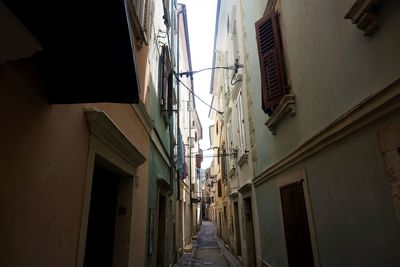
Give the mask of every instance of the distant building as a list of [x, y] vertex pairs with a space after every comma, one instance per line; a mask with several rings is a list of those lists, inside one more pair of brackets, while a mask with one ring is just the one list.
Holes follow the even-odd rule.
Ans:
[[200, 149], [199, 142], [202, 138], [202, 127], [197, 112], [195, 98], [193, 92], [195, 89], [192, 75], [180, 75], [179, 72], [192, 72], [191, 53], [189, 39], [186, 5], [178, 3], [176, 13], [177, 29], [176, 34], [176, 49], [175, 54], [177, 59], [176, 72], [178, 77], [175, 79], [176, 83], [176, 92], [175, 96], [178, 113], [175, 121], [179, 134], [177, 145], [177, 188], [176, 217], [177, 249], [179, 256], [183, 253], [186, 247], [190, 251], [191, 242], [200, 224], [200, 198], [199, 175], [202, 159], [202, 154]]

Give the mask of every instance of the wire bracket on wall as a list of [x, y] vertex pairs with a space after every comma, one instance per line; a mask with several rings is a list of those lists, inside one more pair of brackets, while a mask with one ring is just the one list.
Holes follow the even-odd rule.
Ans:
[[235, 59], [234, 70], [234, 72], [231, 79], [231, 85], [235, 85], [237, 83], [242, 81], [242, 79], [237, 79], [239, 80], [234, 81], [235, 77], [238, 72], [239, 68], [243, 68], [244, 67], [243, 64], [239, 64], [239, 60], [237, 59]]
[[187, 77], [192, 77], [193, 74], [196, 74], [203, 71], [210, 70], [218, 69], [233, 70], [235, 75], [238, 71], [238, 69], [243, 68], [244, 66], [243, 64], [239, 64], [238, 59], [236, 59], [234, 65], [232, 66], [221, 66], [205, 68], [198, 70], [194, 71], [190, 71], [177, 73], [180, 77], [186, 76]]

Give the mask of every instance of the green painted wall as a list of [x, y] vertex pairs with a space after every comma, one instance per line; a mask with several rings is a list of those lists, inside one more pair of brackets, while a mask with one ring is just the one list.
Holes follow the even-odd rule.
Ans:
[[[149, 209], [154, 209], [154, 216], [155, 224], [153, 242], [153, 251], [152, 255], [147, 257], [146, 262], [146, 266], [156, 266], [157, 262], [157, 218], [158, 196], [158, 179], [164, 179], [166, 183], [170, 184], [170, 172], [169, 163], [165, 160], [169, 160], [170, 146], [169, 128], [167, 123], [161, 110], [160, 102], [158, 94], [158, 89], [154, 87], [152, 79], [150, 79], [149, 94], [150, 92], [150, 114], [153, 124], [153, 140], [151, 141], [149, 155], [149, 180], [148, 203]], [[168, 263], [172, 261], [173, 245], [173, 223], [175, 215], [175, 201], [171, 206], [171, 201], [175, 200], [175, 195], [166, 198], [166, 207], [167, 233], [166, 232], [167, 259]], [[171, 186], [174, 188], [174, 193], [176, 192], [175, 183]], [[148, 246], [147, 244], [146, 253], [148, 255]], [[166, 155], [166, 159], [162, 154]], [[147, 232], [149, 232], [149, 228], [148, 226]], [[156, 141], [158, 145], [155, 144]]]

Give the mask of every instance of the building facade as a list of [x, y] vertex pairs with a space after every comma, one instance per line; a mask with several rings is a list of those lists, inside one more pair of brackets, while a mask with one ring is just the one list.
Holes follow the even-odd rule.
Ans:
[[[1, 266], [78, 266], [103, 263], [125, 266], [143, 266], [145, 261], [146, 237], [146, 222], [139, 219], [147, 215], [149, 140], [150, 125], [146, 119], [145, 98], [147, 92], [145, 78], [146, 66], [139, 63], [147, 56], [137, 48], [139, 44], [131, 33], [134, 24], [133, 15], [122, 3], [98, 5], [92, 21], [85, 20], [86, 14], [94, 8], [83, 3], [79, 10], [68, 4], [55, 15], [45, 12], [50, 4], [47, 0], [23, 5], [15, 1], [5, 1], [0, 4], [1, 24], [6, 25], [1, 32], [2, 38], [0, 79], [2, 107], [1, 162], [3, 173], [1, 180], [1, 221], [2, 236], [0, 245], [2, 249]], [[104, 15], [108, 17], [107, 26], [103, 19]], [[71, 15], [76, 18], [73, 22], [68, 19]], [[42, 21], [55, 21], [43, 25]], [[92, 27], [91, 34], [85, 34]]]
[[[236, 186], [239, 196], [248, 194], [250, 202], [243, 198], [245, 223], [252, 220], [254, 240], [253, 247], [246, 238], [252, 234], [247, 230], [240, 233], [243, 261], [246, 266], [362, 266], [397, 266], [400, 235], [398, 201], [399, 156], [397, 150], [399, 142], [399, 50], [400, 36], [396, 28], [399, 22], [400, 6], [393, 1], [382, 1], [368, 5], [363, 1], [318, 2], [296, 3], [285, 1], [221, 1], [216, 33], [216, 54], [221, 53], [227, 67], [233, 64], [232, 59], [238, 59], [241, 88], [228, 91], [229, 85], [223, 87], [231, 96], [242, 91], [242, 112], [244, 127], [244, 146], [247, 151], [249, 168], [245, 171], [239, 166], [236, 172], [238, 184], [231, 185], [234, 200]], [[228, 96], [224, 110], [224, 117], [229, 118], [229, 100]], [[230, 119], [226, 123], [227, 137], [236, 131], [228, 131]]]
[[[0, 243], [3, 252], [0, 261], [1, 266], [168, 266], [178, 260], [180, 243], [189, 243], [193, 234], [191, 227], [185, 232], [183, 223], [177, 219], [178, 214], [183, 218], [190, 217], [190, 211], [180, 215], [176, 201], [182, 179], [178, 174], [177, 157], [178, 128], [186, 129], [188, 125], [178, 123], [178, 114], [181, 106], [177, 104], [178, 91], [175, 75], [179, 55], [177, 51], [176, 19], [178, 10], [175, 1], [161, 1], [141, 0], [98, 3], [94, 6], [83, 2], [78, 9], [70, 2], [55, 14], [47, 11], [53, 4], [45, 0], [33, 4], [19, 1], [3, 1], [0, 5], [1, 40], [0, 59], [1, 115], [2, 121], [0, 163], [4, 174], [0, 181], [2, 237]], [[188, 39], [184, 40], [184, 64], [191, 64]], [[201, 126], [198, 122], [197, 133], [201, 139]], [[185, 199], [190, 202], [190, 193]], [[181, 29], [187, 32], [187, 25]], [[185, 236], [186, 240], [177, 241]]]
[[192, 250], [192, 239], [198, 230], [201, 223], [200, 220], [199, 177], [202, 159], [202, 155], [199, 142], [202, 138], [202, 126], [196, 108], [196, 103], [194, 93], [195, 88], [192, 73], [191, 52], [190, 47], [186, 6], [178, 3], [176, 11], [177, 30], [176, 33], [176, 67], [175, 71], [176, 93], [176, 104], [177, 110], [175, 127], [178, 133], [177, 146], [177, 171], [176, 175], [178, 188], [176, 205], [178, 222], [177, 225], [177, 250], [179, 255]]
[[221, 209], [223, 216], [217, 221], [221, 229], [221, 236], [226, 244], [245, 266], [254, 266], [256, 257], [255, 248], [258, 235], [256, 226], [257, 210], [255, 204], [255, 196], [252, 187], [252, 180], [254, 176], [253, 151], [254, 126], [249, 123], [253, 121], [251, 109], [251, 101], [252, 91], [247, 82], [249, 75], [248, 69], [244, 63], [247, 58], [246, 46], [243, 33], [243, 7], [240, 1], [219, 1], [217, 12], [214, 47], [214, 60], [213, 65], [215, 69], [212, 74], [211, 92], [214, 94], [213, 107], [224, 114], [212, 111], [216, 122], [215, 131], [217, 128], [220, 136], [219, 143], [214, 144], [219, 147], [219, 156], [221, 180]]

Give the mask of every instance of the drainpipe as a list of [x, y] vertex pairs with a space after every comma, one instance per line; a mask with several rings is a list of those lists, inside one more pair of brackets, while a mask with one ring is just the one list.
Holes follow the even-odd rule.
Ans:
[[[189, 111], [189, 143], [189, 157], [190, 161], [189, 170], [190, 173], [189, 178], [190, 200], [190, 206], [192, 210], [192, 158], [191, 139], [191, 124], [192, 126], [191, 117], [191, 108]], [[190, 98], [191, 93], [189, 91], [189, 100]], [[190, 101], [190, 99], [188, 103], [192, 103]]]
[[[179, 16], [183, 14], [183, 10], [182, 10], [177, 13], [177, 58], [176, 73], [180, 73], [180, 40], [180, 21]], [[177, 110], [177, 133], [179, 132], [180, 124], [180, 84], [178, 80], [179, 79], [176, 79], [177, 97], [177, 101], [178, 105]], [[177, 188], [177, 199], [181, 198], [180, 197], [180, 174], [178, 171]], [[185, 158], [182, 159], [185, 160]]]

